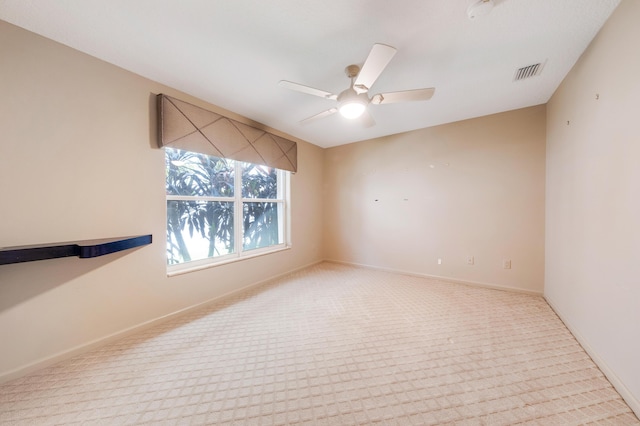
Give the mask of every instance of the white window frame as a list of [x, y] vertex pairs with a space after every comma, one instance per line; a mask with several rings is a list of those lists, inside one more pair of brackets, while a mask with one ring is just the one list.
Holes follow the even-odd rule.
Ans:
[[[234, 162], [234, 197], [228, 197], [166, 195], [166, 201], [201, 201], [230, 202], [234, 203], [234, 242], [235, 252], [230, 254], [216, 257], [210, 257], [171, 265], [167, 264], [167, 275], [171, 276], [248, 259], [290, 249], [290, 223], [289, 219], [290, 213], [290, 172], [276, 168], [278, 187], [278, 193], [276, 198], [242, 198], [242, 164], [247, 162], [236, 160], [230, 160]], [[244, 250], [244, 202], [262, 202], [277, 203], [280, 232], [280, 244], [248, 250]], [[165, 232], [167, 231], [165, 218]]]

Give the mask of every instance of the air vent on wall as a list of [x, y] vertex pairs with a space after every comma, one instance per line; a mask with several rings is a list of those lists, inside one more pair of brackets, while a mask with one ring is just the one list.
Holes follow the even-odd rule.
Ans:
[[543, 64], [541, 63], [531, 65], [527, 66], [517, 69], [514, 76], [514, 81], [518, 81], [522, 80], [539, 75], [543, 68]]

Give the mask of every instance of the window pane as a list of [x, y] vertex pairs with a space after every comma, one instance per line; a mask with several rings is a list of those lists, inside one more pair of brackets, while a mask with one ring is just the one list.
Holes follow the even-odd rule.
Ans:
[[234, 193], [234, 161], [172, 148], [165, 148], [166, 178], [166, 194], [171, 195], [198, 196], [227, 196], [232, 197]]
[[225, 255], [234, 252], [234, 233], [233, 229], [234, 215], [234, 202], [181, 201], [167, 200], [167, 260], [168, 264], [180, 263]]
[[275, 199], [278, 195], [278, 188], [277, 169], [265, 166], [248, 163], [242, 163], [242, 198], [256, 198]]
[[243, 250], [249, 250], [274, 245], [281, 244], [283, 240], [283, 235], [281, 223], [282, 212], [281, 204], [272, 202], [245, 202], [243, 205], [243, 223], [244, 227]]

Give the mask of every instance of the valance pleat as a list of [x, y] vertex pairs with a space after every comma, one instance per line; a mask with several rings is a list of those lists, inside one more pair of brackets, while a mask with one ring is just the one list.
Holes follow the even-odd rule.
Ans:
[[177, 99], [163, 94], [158, 94], [159, 127], [159, 147], [168, 146], [209, 155], [264, 165], [293, 172], [297, 172], [297, 143], [273, 134]]

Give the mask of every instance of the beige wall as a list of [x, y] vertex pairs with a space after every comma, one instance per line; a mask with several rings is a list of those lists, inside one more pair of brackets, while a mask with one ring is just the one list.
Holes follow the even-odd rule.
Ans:
[[640, 282], [640, 57], [637, 42], [640, 38], [640, 3], [636, 0], [623, 0], [549, 102], [547, 113], [546, 271], [545, 282], [545, 296], [636, 412], [640, 413]]
[[[543, 289], [544, 251], [545, 106], [538, 106], [328, 149], [325, 153], [325, 230], [327, 257], [334, 260], [523, 290], [541, 293]], [[512, 260], [512, 270], [503, 269], [502, 259]], [[467, 265], [467, 256], [475, 256], [475, 265]]]
[[0, 243], [3, 247], [153, 233], [154, 244], [136, 250], [92, 259], [69, 258], [0, 266], [0, 379], [9, 377], [21, 369], [128, 328], [322, 259], [322, 149], [303, 142], [299, 144], [299, 173], [292, 176], [292, 250], [170, 278], [166, 277], [165, 244], [164, 153], [155, 145], [154, 94], [163, 92], [214, 110], [220, 109], [0, 21], [0, 192], [1, 200]]

